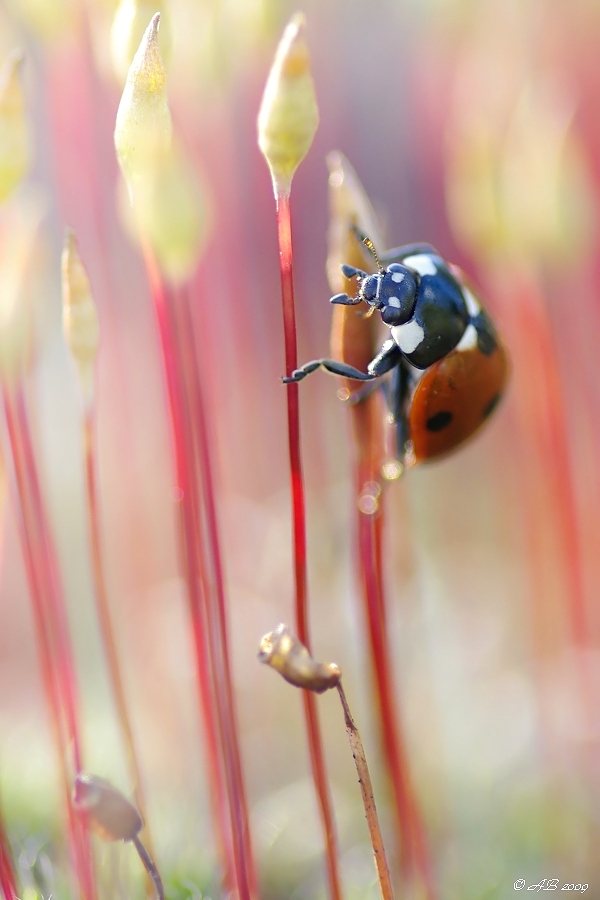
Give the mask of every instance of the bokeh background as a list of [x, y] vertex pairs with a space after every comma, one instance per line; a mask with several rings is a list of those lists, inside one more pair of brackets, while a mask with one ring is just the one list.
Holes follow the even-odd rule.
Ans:
[[[388, 246], [425, 239], [466, 270], [478, 286], [509, 347], [513, 369], [507, 398], [484, 433], [449, 460], [419, 468], [387, 486], [386, 564], [390, 635], [411, 768], [426, 819], [439, 894], [442, 899], [512, 898], [517, 878], [589, 884], [588, 897], [600, 897], [598, 800], [600, 787], [599, 522], [600, 159], [600, 7], [591, 0], [416, 0], [355, 3], [303, 3], [321, 119], [313, 147], [294, 180], [292, 202], [300, 360], [327, 354], [330, 310], [325, 268], [328, 215], [326, 154], [340, 149], [355, 167], [385, 227]], [[98, 432], [105, 559], [111, 602], [148, 792], [158, 860], [173, 897], [221, 896], [193, 676], [193, 658], [179, 566], [169, 425], [158, 340], [143, 262], [124, 221], [125, 200], [111, 139], [126, 68], [110, 35], [117, 4], [108, 0], [4, 0], [0, 5], [0, 57], [21, 46], [34, 155], [28, 178], [0, 211], [4, 235], [20, 216], [40, 219], [30, 271], [36, 338], [27, 387], [44, 487], [60, 552], [84, 706], [89, 768], [129, 790], [93, 604], [84, 514], [79, 397], [60, 322], [60, 253], [66, 225], [74, 226], [99, 309], [102, 337], [97, 372]], [[324, 898], [320, 832], [309, 774], [299, 696], [255, 660], [260, 635], [293, 616], [283, 348], [274, 204], [268, 170], [256, 145], [256, 113], [277, 40], [295, 5], [265, 0], [173, 0], [138, 4], [144, 26], [158, 7], [173, 119], [198, 179], [205, 240], [193, 282], [203, 284], [203, 298], [194, 309], [213, 450], [243, 756], [264, 898]], [[339, 662], [371, 762], [384, 827], [390, 825], [389, 792], [380, 757], [356, 575], [350, 429], [333, 380], [319, 374], [301, 385], [303, 450], [307, 484], [311, 619], [316, 655]], [[2, 486], [2, 562], [0, 592], [0, 799], [28, 900], [36, 898], [36, 878], [49, 891], [61, 862], [61, 815], [56, 766], [37, 660], [35, 634], [15, 523], [9, 458]], [[348, 899], [378, 896], [356, 780], [335, 695], [320, 699]], [[130, 896], [138, 869], [125, 846], [97, 851], [113, 878], [111, 896]]]

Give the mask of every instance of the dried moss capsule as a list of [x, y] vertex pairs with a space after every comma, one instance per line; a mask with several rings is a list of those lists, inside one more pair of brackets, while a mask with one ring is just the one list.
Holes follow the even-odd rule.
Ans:
[[73, 805], [77, 810], [86, 814], [91, 823], [103, 838], [108, 841], [129, 841], [134, 839], [143, 828], [143, 821], [139, 813], [130, 801], [107, 780], [93, 774], [79, 773], [75, 780], [73, 792]]
[[335, 663], [319, 663], [314, 660], [305, 646], [292, 633], [286, 625], [280, 624], [276, 630], [265, 635], [260, 642], [258, 659], [278, 671], [286, 681], [296, 686], [320, 693], [332, 688], [336, 687], [341, 677], [341, 671]]

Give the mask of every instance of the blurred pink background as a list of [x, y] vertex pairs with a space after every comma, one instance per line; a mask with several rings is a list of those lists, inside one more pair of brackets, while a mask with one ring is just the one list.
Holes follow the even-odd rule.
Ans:
[[[597, 62], [600, 14], [595, 2], [430, 0], [397, 4], [379, 0], [370, 4], [304, 3], [321, 122], [311, 152], [297, 173], [292, 193], [299, 359], [327, 355], [330, 313], [326, 275], [327, 153], [337, 148], [351, 160], [384, 223], [388, 247], [424, 239], [466, 270], [477, 284], [511, 351], [512, 377], [508, 395], [484, 433], [449, 460], [414, 470], [388, 487], [386, 561], [397, 684], [414, 777], [424, 807], [441, 898], [509, 898], [516, 878], [590, 883], [590, 896], [600, 896], [597, 844], [600, 778], [599, 535], [600, 518], [599, 313], [600, 79]], [[81, 681], [90, 768], [128, 789], [93, 606], [84, 520], [79, 401], [60, 323], [60, 252], [66, 225], [74, 227], [98, 304], [102, 333], [97, 386], [104, 546], [109, 588], [164, 875], [216, 893], [215, 852], [208, 811], [189, 632], [176, 550], [174, 483], [162, 367], [147, 283], [139, 252], [123, 229], [112, 135], [122, 84], [111, 70], [110, 33], [114, 2], [5, 0], [0, 5], [0, 54], [20, 45], [36, 156], [27, 181], [9, 201], [18, 206], [33, 194], [44, 210], [33, 273], [37, 343], [28, 383], [37, 447], [60, 554]], [[268, 170], [256, 145], [256, 113], [277, 40], [294, 7], [284, 3], [173, 0], [162, 5], [169, 95], [174, 121], [204, 185], [209, 218], [208, 239], [194, 280], [201, 372], [209, 404], [243, 753], [264, 897], [321, 898], [324, 894], [320, 843], [298, 696], [254, 660], [260, 636], [293, 616], [283, 348], [274, 206]], [[391, 818], [372, 715], [372, 697], [355, 576], [349, 426], [333, 380], [319, 374], [300, 386], [308, 510], [311, 617], [315, 654], [338, 662], [369, 754], [384, 826]], [[56, 825], [57, 779], [37, 660], [35, 639], [11, 501], [9, 466], [0, 583], [0, 795], [24, 873]], [[363, 815], [336, 697], [320, 698], [349, 899], [378, 896]], [[122, 849], [100, 851], [132, 866]]]

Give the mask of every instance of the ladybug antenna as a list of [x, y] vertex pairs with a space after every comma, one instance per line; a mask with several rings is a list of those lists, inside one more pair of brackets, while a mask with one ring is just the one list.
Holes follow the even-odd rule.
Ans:
[[353, 225], [352, 229], [357, 238], [364, 244], [372, 255], [376, 263], [379, 273], [382, 273], [384, 270], [381, 264], [375, 247], [371, 239], [367, 236], [355, 225]]

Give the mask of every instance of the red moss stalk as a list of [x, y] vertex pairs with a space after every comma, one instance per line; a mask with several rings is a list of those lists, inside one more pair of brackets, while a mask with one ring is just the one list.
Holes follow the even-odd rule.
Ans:
[[[364, 603], [368, 626], [369, 646], [378, 701], [379, 719], [384, 754], [393, 790], [400, 843], [400, 858], [407, 877], [412, 877], [416, 869], [424, 884], [427, 898], [435, 897], [433, 880], [425, 832], [411, 782], [402, 728], [395, 700], [393, 670], [386, 628], [385, 597], [383, 587], [382, 554], [383, 512], [371, 516], [358, 511], [358, 533], [360, 568]], [[359, 469], [358, 484], [359, 496], [363, 487], [371, 478]]]
[[[206, 561], [203, 557], [203, 514], [199, 504], [198, 480], [195, 459], [195, 445], [192, 424], [193, 412], [186, 383], [185, 349], [178, 344], [178, 330], [172, 302], [152, 253], [146, 245], [144, 253], [157, 318], [166, 377], [174, 445], [178, 487], [182, 498], [180, 506], [181, 549], [188, 590], [188, 597], [192, 622], [198, 685], [207, 738], [207, 756], [210, 774], [209, 783], [214, 816], [217, 822], [227, 885], [243, 900], [252, 900], [253, 863], [248, 855], [249, 830], [240, 808], [243, 796], [236, 773], [242, 771], [233, 759], [232, 738], [235, 727], [229, 705], [227, 683], [230, 675], [224, 676], [224, 667], [228, 662], [228, 652], [221, 636], [221, 624], [225, 619], [212, 604]], [[214, 558], [209, 570], [215, 572]]]
[[110, 680], [130, 775], [133, 782], [133, 792], [137, 806], [145, 824], [144, 835], [150, 854], [154, 856], [153, 845], [149, 829], [140, 766], [131, 723], [113, 627], [104, 573], [101, 545], [100, 513], [98, 496], [94, 410], [87, 412], [83, 425], [85, 476], [89, 537], [95, 600]]
[[[412, 880], [418, 872], [429, 900], [435, 896], [425, 830], [411, 782], [402, 726], [396, 702], [392, 659], [387, 635], [382, 543], [384, 527], [383, 491], [381, 485], [382, 466], [387, 456], [385, 448], [385, 406], [379, 391], [371, 394], [350, 407], [355, 453], [355, 490], [356, 530], [363, 607], [368, 630], [368, 645], [377, 696], [378, 714], [384, 757], [393, 792], [398, 855], [403, 873]], [[365, 192], [349, 164], [340, 154], [332, 154], [329, 160], [331, 170], [330, 191], [332, 214], [330, 237], [329, 277], [332, 290], [354, 291], [354, 285], [347, 281], [339, 282], [339, 264], [344, 262], [359, 266], [365, 265], [352, 226], [358, 222], [375, 235], [379, 228]], [[374, 354], [378, 335], [375, 320], [364, 316], [353, 307], [335, 306], [330, 339], [332, 356], [364, 371]], [[345, 379], [344, 386], [349, 397], [356, 391], [356, 383]]]
[[189, 293], [183, 289], [175, 299], [174, 309], [177, 331], [177, 341], [181, 351], [188, 404], [189, 418], [192, 424], [199, 485], [205, 516], [205, 529], [204, 540], [201, 546], [204, 570], [212, 573], [211, 586], [206, 595], [208, 620], [211, 624], [211, 637], [209, 648], [213, 655], [213, 671], [216, 679], [222, 680], [223, 690], [218, 695], [221, 705], [220, 713], [222, 724], [227, 780], [230, 787], [230, 796], [235, 809], [233, 833], [240, 844], [243, 866], [251, 896], [258, 896], [257, 880], [253, 855], [247, 800], [242, 768], [237, 717], [231, 673], [226, 610], [227, 606], [214, 491], [213, 466], [206, 417], [206, 405], [202, 390], [202, 380], [198, 369]]
[[14, 864], [10, 847], [2, 818], [0, 816], [0, 889], [2, 892], [4, 900], [17, 900], [17, 888], [15, 870]]
[[[292, 250], [289, 197], [294, 173], [308, 152], [318, 125], [319, 116], [310, 66], [310, 56], [304, 36], [305, 22], [302, 14], [297, 14], [290, 20], [280, 40], [266, 84], [258, 117], [258, 143], [270, 169], [276, 205], [282, 294], [286, 371], [288, 377], [297, 365], [296, 333], [293, 285]], [[296, 632], [302, 644], [310, 648], [307, 599], [306, 522], [300, 443], [298, 387], [293, 383], [287, 386], [287, 412], [291, 486]], [[313, 694], [304, 691], [303, 699], [311, 765], [326, 842], [326, 855], [330, 894], [336, 900], [340, 899], [340, 886], [335, 829], [315, 700]]]
[[[301, 460], [298, 385], [293, 383], [287, 385], [287, 405], [288, 437], [291, 479], [295, 604], [295, 630], [300, 641], [310, 650], [310, 641], [308, 623], [306, 530], [305, 498]], [[315, 697], [310, 691], [303, 691], [303, 701], [311, 765], [325, 837], [328, 875], [331, 895], [334, 900], [339, 900], [341, 893], [335, 826], [325, 764], [324, 754]], [[277, 216], [284, 330], [286, 377], [298, 366], [293, 281], [293, 263], [289, 195], [280, 193], [277, 197]]]
[[71, 802], [71, 785], [73, 778], [81, 769], [81, 747], [74, 668], [68, 632], [67, 619], [55, 552], [40, 489], [22, 388], [19, 386], [14, 393], [5, 388], [3, 398], [8, 435], [13, 461], [18, 501], [17, 517], [27, 576], [30, 587], [43, 682], [56, 744], [74, 868], [84, 900], [95, 900], [96, 896], [92, 851], [85, 828], [74, 812]]

